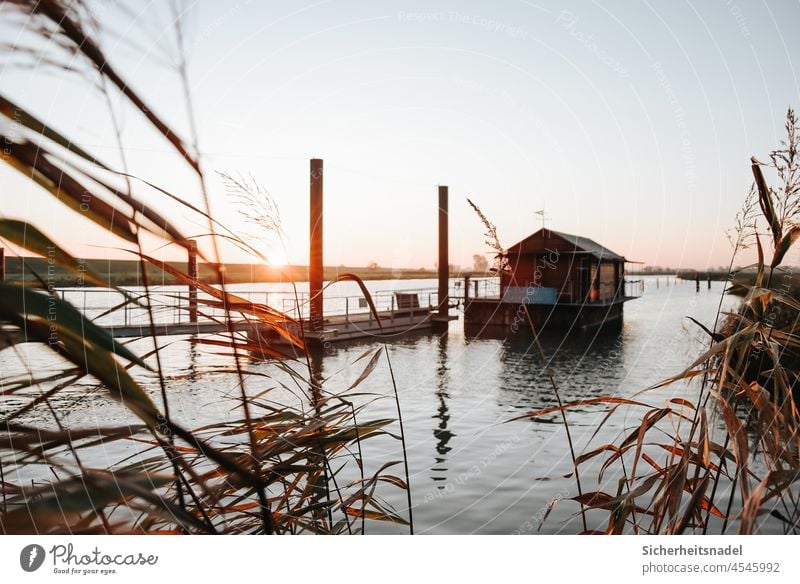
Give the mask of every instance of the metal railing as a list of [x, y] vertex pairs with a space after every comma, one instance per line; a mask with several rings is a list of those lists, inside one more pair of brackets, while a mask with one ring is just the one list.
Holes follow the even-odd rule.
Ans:
[[643, 295], [644, 291], [644, 280], [640, 278], [640, 279], [631, 280], [625, 279], [623, 284], [624, 288], [623, 287], [624, 296], [628, 298], [637, 298]]
[[[125, 289], [125, 294], [116, 289], [88, 288], [66, 288], [55, 290], [58, 295], [72, 304], [88, 318], [103, 326], [141, 326], [149, 324], [149, 309], [153, 314], [153, 321], [160, 324], [177, 324], [189, 322], [190, 293], [186, 288], [170, 287], [153, 287], [146, 293], [140, 289]], [[371, 298], [377, 310], [382, 313], [393, 313], [412, 308], [422, 313], [437, 309], [439, 300], [437, 290], [433, 288], [399, 289], [371, 291]], [[295, 319], [307, 319], [309, 315], [309, 295], [307, 291], [298, 292], [266, 290], [239, 290], [232, 286], [227, 291], [231, 294], [244, 298], [258, 305], [266, 305]], [[344, 316], [346, 321], [352, 319], [361, 320], [371, 312], [368, 301], [360, 294], [340, 295], [328, 293], [323, 298], [323, 312], [326, 317]], [[499, 278], [477, 278], [469, 280], [468, 298], [492, 298], [499, 296]], [[225, 309], [215, 304], [213, 297], [198, 290], [198, 322], [204, 322], [225, 319]], [[452, 278], [450, 282], [449, 294], [451, 301], [460, 302], [465, 298], [464, 280]], [[399, 304], [397, 294], [409, 294], [417, 296], [413, 305], [404, 307]], [[235, 319], [241, 316], [241, 311], [232, 310]]]
[[[146, 293], [128, 289], [129, 298], [119, 291], [112, 289], [89, 288], [75, 289], [57, 289], [58, 296], [68, 301], [89, 319], [102, 326], [141, 326], [149, 324], [149, 311], [153, 312], [153, 321], [159, 324], [179, 324], [189, 322], [190, 294], [187, 290], [153, 289]], [[293, 319], [307, 319], [309, 315], [309, 296], [307, 292], [295, 293], [258, 290], [231, 290], [228, 292], [258, 305], [265, 305], [282, 312]], [[371, 315], [369, 304], [362, 295], [326, 295], [322, 304], [325, 317], [345, 316], [345, 320], [360, 320]], [[198, 290], [198, 322], [223, 321], [226, 315], [225, 309], [208, 294]], [[417, 300], [412, 309], [422, 314], [436, 308], [438, 303], [438, 293], [432, 289], [398, 290], [396, 292], [415, 295]], [[394, 291], [378, 291], [371, 294], [372, 301], [379, 312], [393, 313], [402, 310]], [[232, 318], [244, 318], [242, 311], [231, 309]]]
[[[377, 312], [391, 312], [401, 310], [396, 297], [396, 293], [417, 295], [417, 308], [420, 312], [437, 308], [438, 294], [435, 289], [417, 289], [415, 290], [375, 291], [370, 294], [373, 303]], [[369, 303], [363, 295], [336, 296], [330, 295], [323, 295], [323, 313], [325, 317], [344, 316], [348, 319], [352, 316], [372, 314]], [[309, 294], [305, 292], [299, 292], [296, 297], [293, 293], [271, 293], [280, 304], [267, 304], [296, 319], [304, 319], [309, 318]], [[238, 296], [244, 294], [237, 291]]]
[[[95, 288], [66, 288], [55, 291], [59, 296], [72, 304], [88, 318], [103, 326], [142, 326], [150, 323], [148, 307], [153, 314], [153, 321], [159, 324], [179, 324], [189, 322], [190, 292], [186, 289], [153, 287], [147, 293], [136, 289], [126, 289], [128, 300], [120, 290]], [[422, 314], [438, 308], [438, 291], [433, 288], [379, 290], [371, 292], [372, 301], [379, 312], [391, 315], [412, 309]], [[259, 305], [266, 305], [295, 319], [309, 319], [309, 293], [303, 291], [242, 290], [231, 288], [228, 292]], [[344, 317], [344, 321], [371, 319], [371, 312], [368, 301], [360, 294], [343, 295], [325, 294], [323, 302], [324, 317]], [[496, 278], [451, 279], [449, 290], [450, 304], [462, 304], [465, 298], [500, 299], [500, 280]], [[198, 290], [198, 322], [224, 321], [226, 311], [208, 294]], [[642, 280], [626, 280], [624, 284], [625, 297], [639, 297], [643, 288]], [[416, 296], [416, 300], [412, 305], [400, 306], [397, 294]], [[232, 310], [233, 318], [245, 318], [240, 311]]]
[[450, 283], [450, 297], [460, 300], [466, 298], [479, 298], [496, 299], [500, 297], [500, 281], [499, 277], [484, 277], [480, 278], [458, 279], [452, 279]]

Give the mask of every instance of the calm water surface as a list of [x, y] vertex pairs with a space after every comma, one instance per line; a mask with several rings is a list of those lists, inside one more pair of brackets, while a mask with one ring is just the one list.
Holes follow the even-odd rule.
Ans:
[[[407, 437], [416, 530], [421, 533], [535, 533], [550, 500], [575, 496], [574, 480], [562, 478], [572, 471], [565, 433], [559, 414], [508, 423], [509, 418], [554, 405], [553, 391], [530, 339], [466, 339], [460, 319], [451, 323], [447, 334], [420, 333], [389, 343], [388, 349], [398, 385]], [[707, 338], [686, 316], [713, 327], [723, 283], [713, 283], [710, 291], [704, 282], [697, 293], [694, 282], [676, 282], [647, 277], [644, 296], [626, 304], [624, 322], [619, 330], [570, 336], [550, 335], [543, 342], [564, 402], [605, 395], [628, 396], [683, 369], [707, 346]], [[233, 399], [238, 391], [231, 376], [214, 372], [219, 365], [230, 365], [228, 358], [187, 343], [184, 337], [161, 338], [169, 376], [170, 405], [174, 415], [190, 427], [236, 416]], [[121, 408], [96, 391], [77, 391], [61, 398], [70, 425], [111, 424], [128, 420]], [[343, 390], [357, 378], [366, 362], [352, 363], [375, 343], [361, 342], [331, 347], [319, 363], [329, 391]], [[578, 452], [586, 449], [590, 436], [608, 409], [600, 405], [571, 411], [568, 416]], [[579, 532], [575, 502], [561, 500], [541, 528], [541, 533]], [[383, 461], [401, 458], [399, 442], [383, 439], [364, 443], [366, 460], [376, 469]], [[621, 410], [590, 443], [595, 447], [638, 425], [634, 416]], [[391, 386], [385, 360], [358, 389], [388, 396]], [[110, 464], [129, 454], [130, 445], [117, 444], [103, 451], [94, 451], [92, 465]], [[683, 384], [647, 393], [645, 400], [657, 406], [675, 395], [691, 395], [692, 389]], [[370, 282], [371, 290], [432, 287], [434, 281]], [[383, 398], [370, 406], [370, 418], [396, 417], [394, 401]], [[53, 366], [53, 357], [25, 344], [29, 359], [43, 371]], [[616, 490], [616, 485], [597, 485], [596, 469], [583, 472], [584, 490]], [[254, 371], [280, 376], [273, 364], [253, 361], [247, 366]], [[382, 495], [403, 510], [405, 496], [388, 486]], [[13, 374], [17, 366], [5, 355], [0, 360], [3, 377]], [[255, 377], [248, 388], [258, 391], [277, 384]], [[398, 532], [396, 525], [372, 524], [368, 532]], [[141, 353], [150, 349], [152, 341], [138, 340], [130, 345]], [[725, 296], [722, 309], [734, 308], [739, 300]], [[276, 388], [271, 399], [295, 399]], [[156, 394], [158, 386], [152, 378], [143, 381]]]

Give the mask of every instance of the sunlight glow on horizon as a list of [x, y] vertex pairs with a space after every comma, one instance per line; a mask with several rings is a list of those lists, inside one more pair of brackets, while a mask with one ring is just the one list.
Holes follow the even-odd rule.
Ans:
[[284, 251], [280, 250], [276, 250], [271, 252], [267, 255], [268, 261], [267, 265], [274, 267], [284, 267], [289, 265], [289, 259]]

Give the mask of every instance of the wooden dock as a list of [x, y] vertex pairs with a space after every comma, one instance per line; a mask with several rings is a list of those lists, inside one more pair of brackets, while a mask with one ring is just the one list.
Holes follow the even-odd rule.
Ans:
[[[324, 317], [320, 330], [313, 330], [309, 321], [302, 321], [302, 334], [306, 340], [321, 344], [369, 338], [386, 340], [417, 332], [428, 330], [442, 322], [434, 308], [417, 308], [412, 310], [402, 309], [377, 312], [380, 322], [371, 313], [346, 316], [338, 315]], [[273, 344], [285, 343], [284, 339], [270, 329], [260, 328], [257, 333], [262, 336], [266, 332], [265, 340]], [[289, 327], [290, 331], [299, 336], [301, 333], [299, 324]]]
[[[260, 290], [233, 290], [232, 294], [253, 302], [253, 310], [267, 305], [287, 315], [287, 329], [296, 337], [304, 339], [311, 346], [362, 339], [390, 340], [442, 326], [457, 318], [449, 310], [459, 307], [461, 288], [460, 281], [448, 295], [450, 302], [446, 314], [439, 314], [437, 291], [430, 289], [377, 291], [372, 294], [373, 311], [362, 295], [325, 297], [323, 317], [314, 327], [310, 316], [308, 292], [289, 293]], [[152, 336], [176, 336], [193, 337], [221, 335], [232, 332], [243, 333], [253, 345], [285, 346], [289, 344], [273, 327], [260, 321], [251, 310], [226, 312], [223, 308], [205, 303], [214, 299], [203, 292], [175, 290], [171, 287], [153, 290], [135, 302], [126, 302], [121, 291], [112, 289], [82, 288], [61, 289], [55, 292], [115, 339], [134, 339]], [[2, 332], [18, 342], [25, 342], [24, 331], [8, 325]], [[150, 322], [150, 311], [153, 315], [154, 324]]]
[[[423, 308], [378, 311], [380, 322], [371, 313], [360, 313], [348, 315], [334, 315], [323, 318], [321, 330], [313, 330], [307, 318], [287, 326], [292, 333], [310, 340], [325, 342], [343, 341], [368, 337], [388, 338], [426, 329], [441, 321], [435, 309]], [[220, 334], [230, 330], [247, 332], [254, 339], [259, 337], [272, 344], [286, 343], [284, 339], [275, 333], [271, 328], [253, 318], [231, 321], [229, 325], [224, 322], [212, 321], [165, 323], [131, 325], [103, 326], [114, 338], [132, 338], [149, 336], [153, 330], [157, 336], [183, 336]]]

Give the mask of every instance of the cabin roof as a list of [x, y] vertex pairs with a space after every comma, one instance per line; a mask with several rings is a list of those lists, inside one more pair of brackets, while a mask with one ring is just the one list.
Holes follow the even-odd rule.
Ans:
[[625, 261], [624, 257], [599, 244], [590, 238], [579, 236], [542, 228], [509, 248], [506, 253], [525, 253], [530, 251], [530, 246], [531, 240], [538, 239], [546, 232], [548, 237], [553, 236], [560, 238], [574, 245], [576, 249], [574, 253], [583, 253], [591, 255], [604, 260]]

